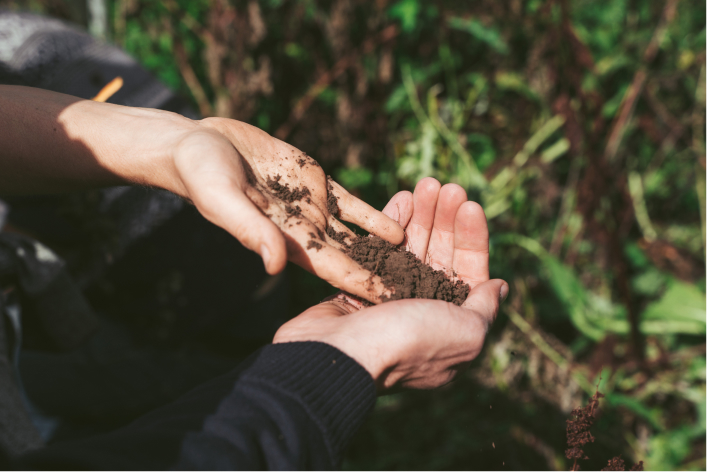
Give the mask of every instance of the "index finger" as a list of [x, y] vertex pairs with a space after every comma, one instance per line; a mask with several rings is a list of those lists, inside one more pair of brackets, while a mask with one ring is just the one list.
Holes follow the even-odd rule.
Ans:
[[326, 235], [319, 234], [318, 228], [306, 219], [300, 219], [289, 224], [284, 233], [289, 259], [293, 262], [326, 281], [335, 287], [375, 303], [381, 303], [381, 296], [390, 296], [390, 291], [384, 285], [379, 277], [364, 269], [339, 249], [330, 244], [330, 238]]
[[348, 222], [353, 223], [370, 233], [374, 234], [395, 245], [400, 244], [403, 240], [405, 234], [403, 228], [393, 219], [352, 195], [332, 179], [328, 179], [330, 186], [330, 191], [337, 200], [336, 205], [338, 206], [339, 214], [334, 216]]

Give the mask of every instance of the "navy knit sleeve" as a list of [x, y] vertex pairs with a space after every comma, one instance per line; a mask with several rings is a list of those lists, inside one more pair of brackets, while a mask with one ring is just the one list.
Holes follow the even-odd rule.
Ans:
[[23, 457], [16, 467], [28, 469], [205, 469], [211, 470], [234, 469], [333, 469], [339, 467], [343, 450], [374, 404], [376, 396], [374, 383], [367, 371], [352, 359], [332, 346], [314, 341], [268, 345], [254, 354], [236, 370], [200, 386], [173, 403], [150, 413], [128, 426], [112, 432], [81, 440], [55, 444]]

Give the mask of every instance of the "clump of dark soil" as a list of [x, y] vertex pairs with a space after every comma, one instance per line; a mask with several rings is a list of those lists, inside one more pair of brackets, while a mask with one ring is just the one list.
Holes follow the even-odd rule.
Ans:
[[268, 176], [267, 183], [268, 187], [274, 192], [275, 196], [284, 201], [290, 203], [301, 200], [304, 198], [308, 198], [311, 194], [309, 188], [305, 186], [306, 187], [291, 189], [286, 182], [284, 185], [279, 182], [283, 176], [277, 174], [274, 179]]
[[289, 205], [285, 206], [285, 211], [288, 216], [288, 219], [292, 217], [297, 217], [301, 216], [301, 208], [297, 205], [291, 206], [293, 205]]
[[399, 248], [377, 236], [365, 237], [359, 235], [346, 250], [346, 254], [362, 266], [376, 275], [380, 276], [385, 286], [393, 291], [390, 297], [386, 301], [413, 298], [438, 299], [453, 303], [459, 306], [465, 301], [470, 291], [470, 287], [462, 281], [452, 281], [443, 271], [434, 269], [420, 260], [411, 252]]
[[346, 233], [342, 232], [338, 232], [335, 230], [330, 226], [328, 226], [326, 230], [326, 232], [329, 237], [345, 246], [348, 246], [348, 241], [347, 243], [346, 239], [348, 235]]
[[300, 156], [296, 161], [300, 168], [302, 168], [306, 165], [309, 164], [313, 166], [320, 167], [318, 162], [314, 159], [306, 154], [307, 153], [302, 152]]
[[319, 242], [313, 239], [310, 239], [308, 242], [306, 249], [308, 250], [314, 248], [318, 251], [317, 252], [322, 248], [322, 244]]
[[338, 197], [333, 194], [333, 190], [331, 182], [332, 180], [331, 176], [327, 176], [328, 191], [327, 198], [327, 209], [330, 214], [336, 217], [340, 216], [339, 215]]

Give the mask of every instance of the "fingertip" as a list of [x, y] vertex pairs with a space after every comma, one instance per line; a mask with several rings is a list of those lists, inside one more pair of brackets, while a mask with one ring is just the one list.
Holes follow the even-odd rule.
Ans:
[[[388, 207], [388, 212], [382, 212], [377, 210], [368, 204], [348, 193], [344, 188], [332, 181], [332, 188], [335, 194], [339, 199], [339, 217], [341, 220], [353, 223], [370, 233], [374, 234], [393, 244], [397, 245], [401, 243], [405, 237], [405, 233], [399, 222], [391, 214], [392, 210]], [[405, 205], [405, 195], [395, 196], [402, 201], [404, 207]], [[394, 210], [397, 212], [400, 205], [393, 204]], [[400, 212], [403, 213], [401, 207]]]
[[405, 228], [409, 222], [413, 212], [413, 194], [408, 191], [400, 191], [393, 196], [382, 211], [382, 213], [396, 221], [403, 228]]
[[472, 201], [466, 201], [459, 207], [457, 217], [469, 220], [483, 220], [484, 223], [486, 223], [486, 218], [485, 213], [483, 209], [479, 203]]
[[268, 226], [269, 231], [265, 232], [264, 237], [264, 241], [261, 243], [259, 253], [263, 260], [266, 271], [270, 275], [275, 275], [283, 271], [287, 263], [288, 257], [285, 239], [279, 228], [271, 221], [267, 219]]
[[478, 250], [488, 250], [488, 226], [484, 210], [477, 202], [471, 201], [466, 201], [459, 206], [455, 218], [455, 232], [462, 240], [456, 241], [456, 247], [460, 248]]
[[266, 272], [270, 275], [276, 275], [284, 270], [287, 260], [286, 253], [282, 254], [283, 251], [272, 251], [266, 244], [262, 244], [259, 253], [263, 261]]
[[457, 184], [453, 183], [448, 183], [441, 187], [440, 192], [440, 199], [444, 197], [456, 200], [460, 200], [467, 201], [467, 194], [463, 187]]
[[405, 232], [402, 226], [396, 221], [395, 224], [391, 224], [389, 231], [386, 238], [387, 241], [396, 246], [401, 244], [405, 237]]
[[441, 187], [441, 183], [436, 179], [432, 177], [425, 177], [419, 181], [416, 185], [414, 192], [416, 194], [420, 193], [435, 192], [439, 192]]
[[502, 304], [506, 299], [509, 293], [509, 285], [504, 280], [503, 283], [500, 288], [499, 291], [499, 304]]

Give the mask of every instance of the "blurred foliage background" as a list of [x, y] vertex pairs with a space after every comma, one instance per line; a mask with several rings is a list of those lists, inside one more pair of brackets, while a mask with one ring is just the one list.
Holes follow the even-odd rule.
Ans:
[[[345, 458], [345, 469], [565, 469], [565, 419], [598, 388], [606, 395], [583, 469], [599, 469], [619, 453], [629, 464], [642, 459], [649, 470], [705, 469], [705, 3], [697, 0], [480, 0], [472, 2], [405, 0], [107, 0], [104, 26], [91, 29], [126, 49], [167, 84], [189, 98], [202, 115], [230, 117], [252, 123], [312, 155], [349, 190], [379, 208], [398, 190], [409, 189], [424, 175], [462, 185], [487, 211], [491, 235], [492, 276], [508, 280], [512, 291], [489, 337], [483, 354], [457, 382], [434, 392], [408, 392], [382, 397]], [[292, 315], [333, 293], [330, 286], [292, 266]], [[65, 0], [2, 2], [89, 25], [87, 10]]]

